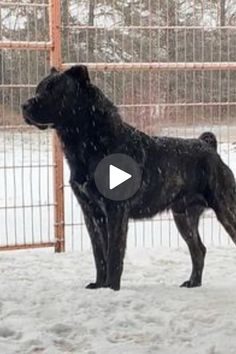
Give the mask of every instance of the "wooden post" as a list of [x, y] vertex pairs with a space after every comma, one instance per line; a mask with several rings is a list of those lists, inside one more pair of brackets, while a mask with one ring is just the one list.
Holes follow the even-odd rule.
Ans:
[[[56, 133], [53, 133], [53, 149], [54, 171], [54, 200], [55, 204], [54, 217], [55, 248], [55, 252], [65, 252], [65, 238], [64, 205], [64, 189], [63, 166], [63, 156], [62, 151], [60, 147], [60, 143]], [[50, 38], [52, 44], [52, 48], [50, 52], [50, 60], [51, 66], [53, 66], [60, 70], [62, 66], [61, 49], [61, 21], [60, 0], [50, 0], [49, 14]]]

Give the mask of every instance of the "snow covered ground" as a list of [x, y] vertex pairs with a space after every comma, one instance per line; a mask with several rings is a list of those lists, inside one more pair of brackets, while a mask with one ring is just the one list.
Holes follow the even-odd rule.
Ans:
[[190, 270], [190, 260], [187, 251], [180, 249], [137, 249], [127, 252], [121, 292], [115, 292], [109, 289], [87, 290], [83, 287], [94, 278], [94, 266], [90, 252], [55, 254], [50, 251], [23, 251], [0, 254], [0, 353], [5, 354], [121, 354], [174, 354], [227, 354], [236, 352], [236, 295], [236, 249], [223, 247], [209, 249], [206, 262], [203, 287], [192, 289], [178, 288], [179, 284], [188, 278]]

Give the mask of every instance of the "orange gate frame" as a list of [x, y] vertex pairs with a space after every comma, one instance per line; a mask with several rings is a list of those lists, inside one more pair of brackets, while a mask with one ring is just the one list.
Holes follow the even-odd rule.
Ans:
[[[54, 230], [55, 242], [50, 242], [27, 244], [0, 246], [0, 250], [10, 250], [34, 248], [55, 247], [55, 252], [61, 252], [65, 250], [64, 221], [64, 201], [63, 178], [63, 158], [58, 139], [56, 133], [53, 136], [53, 149], [54, 171]], [[10, 49], [23, 50], [28, 49], [38, 51], [49, 51], [50, 55], [50, 64], [60, 70], [62, 68], [61, 61], [61, 34], [60, 21], [61, 17], [60, 12], [60, 0], [49, 0], [48, 10], [49, 8], [49, 22], [50, 40], [47, 42], [37, 42], [15, 41], [0, 41], [0, 49]]]
[[[54, 170], [54, 193], [55, 211], [54, 213], [55, 217], [54, 222], [55, 244], [55, 252], [65, 252], [65, 237], [64, 194], [63, 162], [62, 152], [60, 148], [60, 142], [55, 132], [53, 138], [53, 156], [55, 165]], [[56, 67], [59, 71], [62, 67], [61, 48], [61, 17], [60, 0], [51, 0], [49, 10], [50, 8], [50, 19], [49, 17], [50, 35], [52, 45], [50, 53], [50, 58], [51, 66]]]

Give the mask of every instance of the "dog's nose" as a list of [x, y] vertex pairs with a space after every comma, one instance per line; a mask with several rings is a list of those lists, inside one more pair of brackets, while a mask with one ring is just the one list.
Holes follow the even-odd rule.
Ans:
[[29, 104], [27, 100], [26, 102], [24, 102], [21, 106], [22, 110], [25, 110], [23, 111], [27, 110], [28, 106], [29, 108]]

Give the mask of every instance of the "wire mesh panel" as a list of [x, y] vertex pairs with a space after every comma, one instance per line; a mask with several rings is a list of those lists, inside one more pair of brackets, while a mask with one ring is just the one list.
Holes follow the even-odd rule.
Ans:
[[[219, 142], [219, 151], [224, 161], [236, 172], [235, 156], [236, 126], [236, 61], [236, 8], [233, 1], [217, 0], [165, 0], [132, 0], [128, 1], [112, 0], [89, 0], [85, 1], [61, 0], [62, 18], [62, 59], [64, 68], [76, 63], [83, 63], [89, 66], [92, 79], [118, 106], [125, 120], [149, 134], [188, 137], [196, 137], [206, 130], [214, 131]], [[131, 222], [129, 229], [129, 243], [133, 245], [152, 246], [158, 245], [177, 246], [181, 243], [171, 217], [168, 213], [149, 221]], [[65, 187], [66, 225], [67, 248], [86, 248], [89, 244], [82, 216], [67, 184]], [[230, 242], [210, 211], [204, 217], [200, 226], [201, 233], [206, 242], [218, 245]], [[66, 179], [68, 181], [68, 172], [65, 166]]]
[[50, 133], [43, 133], [34, 128], [30, 128], [24, 124], [21, 114], [21, 103], [32, 95], [39, 80], [48, 73], [49, 63], [49, 6], [48, 1], [35, 1], [0, 1], [0, 249], [50, 246], [54, 243], [53, 226], [53, 178], [52, 173], [53, 167], [52, 152], [52, 145]]

